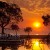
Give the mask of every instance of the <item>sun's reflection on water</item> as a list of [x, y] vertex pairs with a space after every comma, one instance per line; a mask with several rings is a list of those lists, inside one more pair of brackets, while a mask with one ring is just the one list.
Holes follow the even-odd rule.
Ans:
[[32, 39], [32, 44], [31, 49], [34, 50], [41, 50], [41, 46], [39, 45], [41, 45], [39, 39]]
[[[27, 43], [26, 42], [27, 46], [25, 46], [24, 45], [19, 47], [19, 46], [17, 50], [49, 50], [49, 49], [46, 43], [43, 43], [43, 41], [41, 41], [41, 39], [31, 39], [27, 41]], [[5, 50], [12, 50], [10, 47], [5, 48]], [[28, 45], [31, 46], [30, 48], [27, 48], [28, 47]], [[27, 44], [28, 43], [28, 44]]]

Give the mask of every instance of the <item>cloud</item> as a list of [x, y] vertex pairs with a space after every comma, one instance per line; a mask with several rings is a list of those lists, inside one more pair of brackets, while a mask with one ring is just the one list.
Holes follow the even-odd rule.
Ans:
[[[38, 22], [38, 19], [41, 23], [42, 21], [41, 16], [44, 14], [50, 14], [50, 0], [0, 0], [2, 1], [6, 1], [10, 3], [14, 3], [20, 6], [20, 7], [22, 11], [22, 15], [24, 19], [25, 20], [21, 23], [19, 23], [20, 27], [22, 28], [23, 26], [23, 28], [27, 26], [33, 26], [31, 25], [32, 23], [33, 22], [37, 20]], [[38, 33], [41, 34], [39, 33], [43, 34], [42, 33], [48, 34], [46, 33], [50, 31], [50, 28], [48, 31], [47, 28], [44, 28], [44, 29], [43, 28], [41, 32], [32, 31], [34, 32], [32, 33]], [[46, 29], [46, 32], [45, 30]], [[23, 31], [22, 32], [23, 34]], [[20, 33], [21, 35], [21, 32]]]
[[26, 8], [21, 8], [22, 12], [23, 13], [27, 13], [35, 15], [34, 14], [42, 15], [46, 14], [50, 14], [50, 8], [46, 8], [36, 9], [31, 11]]
[[50, 0], [46, 3], [47, 7], [49, 7], [50, 9]]
[[15, 0], [14, 2], [19, 5], [19, 6], [23, 8], [28, 8], [26, 9], [31, 10], [40, 9], [45, 7], [49, 8], [48, 7], [50, 8], [50, 0]]
[[6, 1], [11, 3], [15, 3], [21, 7], [21, 8], [25, 8], [31, 11], [37, 9], [46, 8], [44, 7], [49, 8], [50, 8], [50, 0], [3, 0], [1, 1]]

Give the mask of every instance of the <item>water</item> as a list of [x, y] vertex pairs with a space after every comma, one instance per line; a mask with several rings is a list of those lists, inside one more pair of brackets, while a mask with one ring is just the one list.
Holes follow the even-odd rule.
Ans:
[[[43, 50], [50, 50], [48, 46], [46, 44], [42, 44], [45, 46], [40, 48], [42, 48], [42, 49]], [[20, 50], [33, 50], [33, 49], [26, 49], [26, 47], [22, 46], [21, 46], [17, 49]], [[11, 48], [7, 48], [4, 50], [11, 50]], [[36, 48], [38, 49], [34, 49], [35, 50], [41, 50], [41, 49], [40, 49]], [[0, 49], [1, 50], [2, 50], [1, 46]]]
[[[47, 44], [42, 42], [42, 43], [38, 40], [40, 39], [32, 39], [28, 41], [27, 41], [26, 45], [32, 46], [30, 48], [26, 48], [29, 46], [25, 47], [27, 46], [22, 46], [18, 47], [18, 50], [50, 50], [50, 45], [49, 48]], [[6, 48], [4, 49], [6, 50], [13, 50], [9, 47], [8, 47]], [[0, 47], [0, 50], [2, 50], [2, 47]], [[14, 50], [15, 50], [15, 49], [14, 48]]]
[[[27, 49], [23, 46], [21, 46], [17, 49], [20, 50], [33, 50], [31, 49]], [[50, 50], [46, 44], [44, 44], [44, 49], [42, 46], [42, 49], [43, 50]], [[7, 49], [7, 48], [4, 50], [12, 50], [9, 48]], [[37, 50], [41, 50], [41, 49], [36, 49]], [[1, 49], [0, 48], [0, 50], [1, 50]], [[34, 49], [34, 50], [35, 50], [35, 49]]]

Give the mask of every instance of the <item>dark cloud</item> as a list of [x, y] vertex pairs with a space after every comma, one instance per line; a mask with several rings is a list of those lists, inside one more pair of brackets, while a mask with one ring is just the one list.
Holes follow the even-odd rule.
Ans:
[[45, 7], [50, 8], [50, 0], [0, 0], [2, 1], [6, 1], [11, 3], [15, 3], [21, 7], [21, 8], [25, 8], [29, 10], [31, 10], [40, 9]]
[[42, 8], [46, 6], [46, 4], [47, 0], [41, 0], [40, 4], [37, 6], [40, 8]]
[[46, 5], [48, 5], [46, 6], [50, 8], [50, 0], [49, 0]]
[[20, 7], [24, 8], [27, 8], [29, 10], [33, 10], [38, 8], [42, 8], [47, 7], [48, 8], [49, 7], [50, 9], [50, 0], [17, 0], [15, 1], [17, 5], [18, 4]]

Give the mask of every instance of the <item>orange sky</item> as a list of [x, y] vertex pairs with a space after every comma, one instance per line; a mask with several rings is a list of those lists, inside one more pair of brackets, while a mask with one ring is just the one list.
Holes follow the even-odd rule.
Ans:
[[[21, 8], [23, 15], [22, 13], [24, 20], [22, 23], [21, 25], [20, 23], [21, 27], [24, 27], [29, 26], [33, 28], [33, 34], [45, 34], [49, 33], [50, 29], [49, 31], [50, 27], [47, 27], [43, 25], [42, 15], [50, 14], [48, 13], [50, 12], [48, 8], [44, 8], [40, 10], [36, 9], [38, 10], [30, 11], [25, 8]], [[32, 25], [35, 21], [36, 23], [36, 21], [41, 23], [42, 24], [40, 28], [38, 29], [34, 28]]]
[[[42, 15], [50, 14], [50, 0], [2, 0], [0, 1], [5, 1], [9, 3], [17, 3], [15, 4], [19, 5], [20, 9], [21, 7], [22, 14], [24, 21], [20, 23], [19, 24], [19, 25], [21, 29], [26, 27], [29, 26], [33, 28], [33, 30], [32, 34], [48, 34], [46, 33], [50, 32], [50, 25], [49, 27], [45, 27], [43, 24], [43, 21], [41, 17], [42, 17]], [[35, 22], [37, 21], [40, 22], [42, 24], [40, 28], [38, 29], [35, 28], [31, 25]], [[21, 31], [20, 34], [21, 34], [25, 31]], [[25, 34], [25, 33], [24, 32], [24, 34]]]
[[[43, 25], [43, 21], [41, 17], [42, 17], [42, 15], [50, 14], [50, 0], [2, 0], [0, 1], [4, 1], [12, 3], [15, 3], [20, 6], [22, 13], [22, 14], [24, 21], [20, 23], [19, 24], [19, 25], [21, 29], [19, 32], [19, 34], [23, 34], [21, 35], [28, 34], [24, 32], [23, 29], [24, 28], [28, 26], [32, 27], [33, 29], [33, 30], [30, 34], [30, 35], [34, 34], [32, 35], [38, 35], [38, 34], [42, 35], [40, 34], [44, 35], [45, 33], [45, 35], [49, 33], [50, 31], [50, 26], [47, 26], [47, 27]], [[32, 26], [33, 22], [36, 22], [37, 21], [41, 23], [41, 27], [39, 28], [35, 28]], [[12, 31], [9, 30], [4, 31], [7, 33], [13, 34], [14, 36], [15, 32], [11, 30]], [[21, 46], [21, 48], [20, 46], [18, 50], [27, 50], [23, 48], [25, 47], [23, 46]], [[49, 50], [47, 45], [45, 43], [44, 48], [45, 46], [45, 50]], [[0, 31], [1, 31], [1, 30], [0, 29]]]

